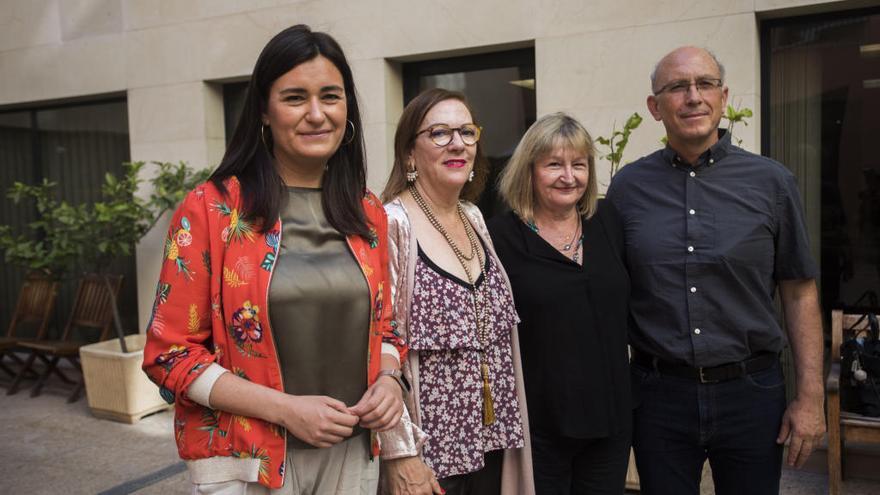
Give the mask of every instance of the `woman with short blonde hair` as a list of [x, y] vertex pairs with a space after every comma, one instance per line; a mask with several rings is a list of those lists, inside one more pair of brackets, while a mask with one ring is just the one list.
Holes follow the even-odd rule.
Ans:
[[493, 218], [489, 223], [491, 238], [512, 285], [516, 310], [520, 318], [521, 356], [528, 410], [536, 493], [579, 494], [618, 494], [623, 492], [631, 439], [631, 406], [626, 331], [630, 285], [626, 269], [622, 225], [611, 203], [598, 200], [594, 148], [589, 134], [575, 118], [558, 112], [541, 118], [524, 134], [501, 178], [501, 194], [513, 211]]
[[512, 209], [516, 211], [527, 221], [533, 221], [534, 201], [532, 178], [532, 165], [538, 157], [545, 155], [554, 148], [560, 146], [567, 147], [580, 152], [587, 159], [588, 173], [586, 192], [577, 203], [578, 211], [581, 216], [588, 218], [595, 214], [598, 197], [598, 188], [595, 170], [595, 149], [590, 134], [577, 120], [562, 112], [558, 112], [543, 117], [533, 124], [518, 145], [499, 179], [499, 189], [502, 197]]

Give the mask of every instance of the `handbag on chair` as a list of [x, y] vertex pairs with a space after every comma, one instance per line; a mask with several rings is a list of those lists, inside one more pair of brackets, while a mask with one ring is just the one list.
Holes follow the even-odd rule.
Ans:
[[[853, 412], [866, 416], [880, 417], [880, 325], [876, 314], [868, 313], [863, 316], [851, 327], [851, 337], [845, 340], [840, 347], [841, 361], [841, 381], [840, 386], [841, 408]], [[867, 327], [858, 331], [852, 330], [858, 327], [865, 319], [869, 320]]]

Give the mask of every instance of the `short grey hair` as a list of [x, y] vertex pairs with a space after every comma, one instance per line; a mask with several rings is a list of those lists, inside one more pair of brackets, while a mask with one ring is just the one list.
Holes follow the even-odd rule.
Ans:
[[[725, 67], [714, 53], [713, 51], [703, 47], [696, 47], [705, 51], [712, 59], [718, 68], [721, 80], [724, 82], [726, 73]], [[653, 69], [650, 74], [651, 88], [652, 93], [655, 91], [657, 74], [661, 63], [662, 63], [668, 54], [663, 57], [655, 64]]]

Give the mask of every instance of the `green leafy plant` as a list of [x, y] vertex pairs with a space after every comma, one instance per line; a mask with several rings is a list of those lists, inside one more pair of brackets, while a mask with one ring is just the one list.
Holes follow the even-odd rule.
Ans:
[[206, 180], [210, 174], [209, 170], [195, 171], [183, 162], [177, 164], [157, 162], [151, 164], [159, 169], [150, 181], [152, 191], [148, 199], [142, 199], [136, 194], [142, 181], [139, 177], [145, 165], [144, 162], [123, 163], [123, 175], [119, 177], [109, 173], [105, 175], [105, 181], [102, 187], [102, 201], [93, 204], [87, 224], [82, 226], [95, 241], [94, 248], [87, 260], [95, 271], [100, 271], [117, 257], [130, 255], [134, 248], [141, 238], [155, 226], [165, 213], [175, 208], [189, 191], [198, 184]]
[[[749, 125], [747, 119], [753, 117], [753, 111], [747, 107], [735, 107], [730, 104], [728, 104], [724, 114], [722, 114], [722, 120], [728, 120], [727, 131], [731, 136], [731, 139], [735, 139], [738, 146], [742, 145], [742, 139], [736, 137], [733, 132], [736, 123], [741, 123], [745, 126]], [[664, 146], [668, 143], [668, 136], [663, 136], [660, 141]]]
[[[210, 170], [193, 171], [186, 163], [151, 162], [159, 170], [149, 181], [153, 187], [149, 199], [142, 199], [136, 194], [141, 182], [139, 177], [145, 162], [123, 163], [123, 176], [118, 178], [111, 173], [105, 174], [105, 181], [102, 187], [103, 201], [94, 203], [87, 225], [82, 227], [96, 243], [89, 260], [94, 268], [99, 273], [116, 258], [130, 255], [137, 243], [155, 226], [165, 213], [176, 207], [186, 194], [210, 175]], [[115, 327], [122, 351], [127, 352], [121, 321], [109, 278], [105, 274], [105, 283], [111, 297]]]
[[0, 251], [4, 251], [4, 260], [9, 264], [22, 267], [32, 272], [38, 272], [55, 279], [62, 278], [82, 255], [87, 238], [81, 227], [82, 218], [87, 215], [85, 205], [71, 205], [65, 201], [57, 201], [54, 191], [56, 184], [45, 179], [40, 184], [31, 186], [17, 181], [8, 191], [7, 196], [16, 205], [33, 203], [38, 215], [37, 220], [27, 223], [27, 233], [15, 233], [9, 225], [0, 225]]
[[153, 191], [146, 200], [136, 194], [143, 180], [139, 178], [146, 162], [123, 163], [123, 172], [120, 177], [107, 172], [102, 187], [102, 200], [91, 204], [72, 205], [56, 199], [54, 192], [55, 184], [45, 180], [35, 187], [16, 182], [7, 195], [17, 204], [28, 198], [35, 202], [39, 219], [28, 224], [29, 232], [25, 234], [14, 234], [10, 226], [0, 226], [0, 248], [4, 251], [5, 261], [60, 278], [78, 264], [103, 275], [112, 301], [114, 321], [123, 352], [127, 352], [120, 318], [107, 272], [113, 260], [131, 254], [137, 244], [159, 221], [165, 213], [176, 207], [186, 194], [210, 175], [210, 170], [195, 171], [185, 163], [151, 162], [159, 170], [149, 181]]
[[730, 133], [732, 139], [736, 139], [737, 145], [741, 145], [743, 139], [736, 138], [733, 132], [736, 123], [741, 123], [747, 127], [749, 118], [753, 117], [753, 111], [747, 107], [740, 108], [739, 106], [735, 107], [729, 103], [722, 118], [723, 119], [728, 121], [727, 131]]
[[611, 165], [609, 177], [609, 182], [620, 169], [623, 158], [623, 154], [633, 130], [639, 127], [643, 120], [641, 116], [637, 113], [633, 113], [625, 122], [622, 130], [616, 130], [616, 123], [612, 129], [611, 137], [598, 136], [596, 141], [607, 149], [607, 153], [600, 157], [609, 161]]

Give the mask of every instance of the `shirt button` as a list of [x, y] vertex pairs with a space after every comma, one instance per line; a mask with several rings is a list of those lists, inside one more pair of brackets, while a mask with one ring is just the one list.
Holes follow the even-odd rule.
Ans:
[[692, 252], [694, 251], [694, 247], [692, 246], [688, 246], [687, 249], [688, 252]]
[[694, 333], [697, 335], [700, 335], [701, 331], [699, 328], [695, 328], [697, 329], [694, 329]]
[[689, 212], [690, 215], [694, 215], [695, 214], [695, 210], [694, 209], [690, 209]]
[[695, 177], [696, 175], [697, 174], [693, 171], [692, 171], [689, 173], [690, 177]]
[[693, 293], [697, 292], [697, 288], [695, 287], [691, 287], [690, 290], [691, 293]]

